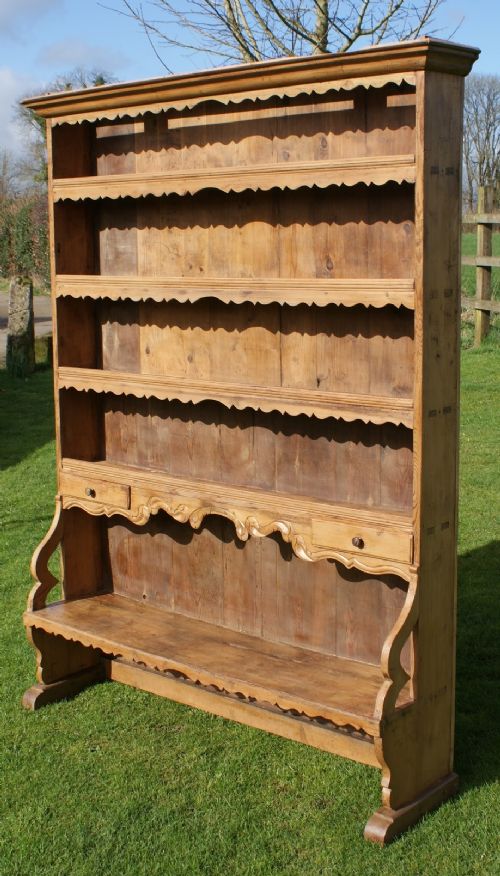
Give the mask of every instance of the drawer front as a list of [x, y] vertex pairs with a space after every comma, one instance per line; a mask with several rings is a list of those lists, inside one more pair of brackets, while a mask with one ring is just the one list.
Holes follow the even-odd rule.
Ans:
[[89, 502], [116, 506], [125, 510], [130, 509], [130, 486], [96, 478], [91, 475], [87, 478], [60, 471], [60, 491], [63, 496], [70, 496], [85, 500]]
[[359, 556], [366, 555], [410, 564], [413, 560], [413, 536], [408, 531], [371, 526], [364, 523], [360, 525], [335, 521], [314, 521], [312, 537], [314, 544], [320, 547], [333, 547]]

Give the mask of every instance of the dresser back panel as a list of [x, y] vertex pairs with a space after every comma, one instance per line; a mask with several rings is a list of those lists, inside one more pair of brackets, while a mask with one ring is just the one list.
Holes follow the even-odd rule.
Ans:
[[410, 430], [390, 424], [381, 426], [332, 419], [320, 420], [303, 416], [293, 417], [276, 413], [266, 414], [249, 410], [229, 410], [217, 402], [206, 402], [195, 405], [106, 395], [104, 403], [105, 438], [105, 458], [109, 461], [165, 471], [172, 475], [271, 490], [327, 500], [406, 511], [411, 510], [412, 492], [412, 439]]
[[399, 615], [406, 594], [406, 585], [394, 576], [370, 577], [331, 561], [324, 561], [308, 564], [307, 587], [304, 587], [304, 565], [278, 535], [262, 538], [251, 538], [245, 543], [237, 540], [232, 522], [216, 517], [208, 517], [198, 532], [160, 512], [143, 529], [114, 517], [108, 524], [108, 545], [112, 585], [115, 592], [143, 602], [151, 602], [167, 609], [273, 641], [285, 642], [378, 665], [384, 640]]
[[[209, 189], [191, 196], [180, 196], [108, 199], [88, 204], [64, 202], [55, 204], [56, 250], [56, 272], [128, 276], [141, 276], [293, 278], [411, 278], [414, 272], [414, 194], [412, 185], [389, 183], [385, 186], [343, 186], [324, 189], [275, 190], [264, 192], [224, 193]], [[68, 223], [75, 231], [67, 234]]]
[[63, 125], [54, 130], [55, 150], [54, 175], [59, 178], [130, 173], [155, 173], [291, 161], [307, 161], [415, 153], [415, 90], [404, 85], [400, 88], [390, 85], [372, 92], [362, 87], [354, 90], [323, 95], [249, 101], [227, 107], [210, 100], [192, 110], [162, 112], [133, 119], [75, 126]]

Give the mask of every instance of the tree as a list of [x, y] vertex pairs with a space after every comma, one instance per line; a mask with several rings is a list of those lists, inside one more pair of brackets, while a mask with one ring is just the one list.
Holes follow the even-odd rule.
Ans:
[[177, 46], [207, 52], [225, 61], [257, 61], [275, 57], [347, 51], [360, 41], [375, 45], [383, 40], [399, 40], [415, 38], [432, 24], [436, 11], [447, 0], [184, 0], [183, 4], [170, 0], [149, 0], [145, 3], [132, 0], [121, 0], [121, 12], [137, 21], [143, 29], [160, 61], [169, 70], [158, 52], [162, 45]]
[[472, 212], [475, 206], [478, 186], [493, 186], [495, 205], [500, 207], [500, 76], [475, 74], [468, 77], [465, 86], [464, 117], [464, 141], [463, 145], [464, 163], [464, 180], [465, 198], [468, 210]]
[[[24, 153], [19, 157], [0, 151], [0, 276], [27, 275], [35, 279], [36, 285], [43, 287], [48, 286], [50, 279], [48, 251], [48, 218], [45, 186], [47, 174], [45, 119], [25, 107], [17, 105], [14, 110], [24, 132]], [[101, 70], [78, 68], [59, 76], [39, 91], [50, 92], [85, 88], [104, 84], [114, 80], [109, 74]]]
[[17, 195], [19, 169], [17, 160], [9, 150], [5, 149], [0, 149], [0, 204], [7, 199]]

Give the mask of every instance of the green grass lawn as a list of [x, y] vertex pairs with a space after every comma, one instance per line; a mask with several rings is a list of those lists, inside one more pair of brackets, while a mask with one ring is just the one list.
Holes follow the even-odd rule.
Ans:
[[[10, 284], [10, 278], [0, 277], [0, 293], [8, 293]], [[42, 287], [35, 285], [34, 288], [34, 295], [50, 295], [50, 289], [46, 287]]]
[[1, 650], [0, 771], [0, 873], [4, 876], [146, 876], [262, 874], [341, 874], [347, 876], [466, 876], [499, 874], [498, 837], [500, 833], [500, 715], [497, 678], [500, 637], [498, 626], [498, 575], [500, 555], [495, 517], [500, 489], [498, 461], [498, 370], [500, 350], [490, 339], [480, 350], [464, 352], [462, 376], [461, 485], [456, 768], [461, 777], [461, 793], [385, 850], [366, 843], [361, 836], [365, 821], [380, 804], [380, 777], [378, 771], [118, 685], [106, 684], [88, 689], [76, 698], [29, 714], [20, 707], [22, 692], [34, 682], [34, 656], [20, 622], [30, 584], [28, 569], [31, 553], [48, 528], [55, 489], [50, 371], [40, 371], [27, 381], [11, 381], [0, 371], [1, 470], [0, 475]]

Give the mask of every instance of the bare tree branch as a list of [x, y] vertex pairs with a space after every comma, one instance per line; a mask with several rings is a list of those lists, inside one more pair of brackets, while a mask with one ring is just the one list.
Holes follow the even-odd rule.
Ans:
[[138, 2], [131, 0], [116, 0], [121, 8], [106, 6], [135, 20], [143, 30], [157, 57], [163, 64], [161, 47], [179, 46], [231, 61], [253, 61], [285, 55], [315, 54], [330, 51], [345, 52], [360, 42], [377, 44], [386, 39], [401, 40], [415, 38], [432, 27], [436, 13], [447, 0], [184, 0], [180, 3], [175, 0], [149, 0]]
[[496, 206], [500, 206], [500, 76], [493, 76], [474, 74], [466, 80], [464, 111], [464, 140], [463, 145], [464, 175], [466, 182], [466, 201], [469, 211], [474, 209], [478, 186], [493, 186]]

